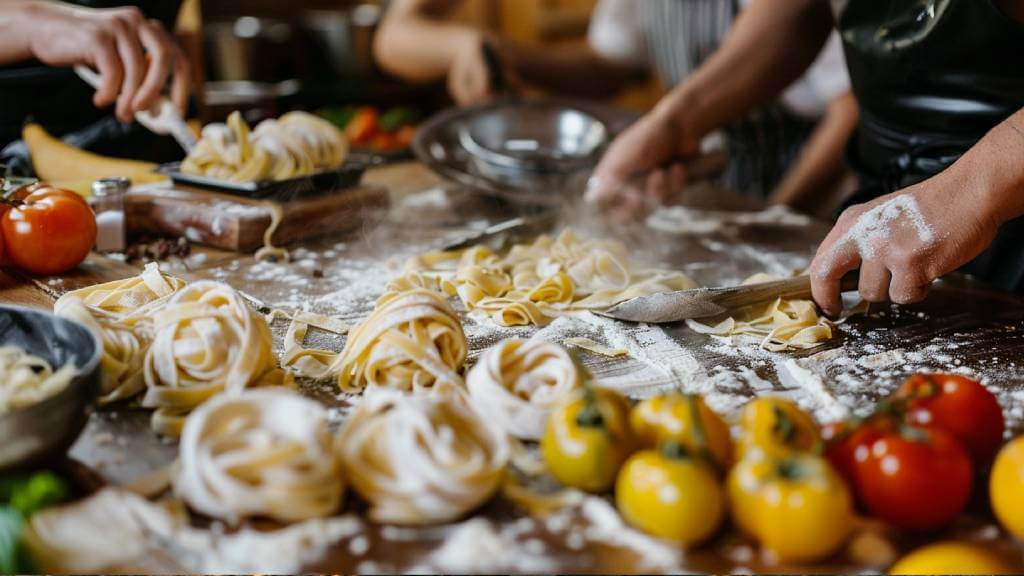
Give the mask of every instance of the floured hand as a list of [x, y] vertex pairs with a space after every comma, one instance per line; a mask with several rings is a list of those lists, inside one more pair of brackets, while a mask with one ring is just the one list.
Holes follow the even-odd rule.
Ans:
[[842, 310], [839, 281], [847, 272], [860, 268], [859, 290], [861, 297], [870, 302], [890, 301], [902, 304], [917, 302], [925, 298], [934, 280], [964, 265], [983, 251], [994, 239], [1000, 221], [989, 214], [982, 190], [960, 171], [948, 171], [921, 183], [846, 210], [819, 248], [811, 267], [813, 295], [815, 300], [828, 315], [838, 315]]

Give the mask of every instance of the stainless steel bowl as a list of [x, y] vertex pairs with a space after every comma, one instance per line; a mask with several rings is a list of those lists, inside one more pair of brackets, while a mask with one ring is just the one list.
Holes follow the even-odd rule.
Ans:
[[519, 170], [544, 174], [562, 174], [588, 167], [596, 162], [598, 154], [608, 141], [608, 130], [602, 122], [588, 113], [572, 108], [539, 102], [522, 101], [498, 104], [468, 118], [459, 131], [460, 144], [476, 159], [487, 165], [506, 170]]
[[0, 345], [15, 345], [46, 360], [56, 369], [70, 363], [77, 367], [78, 373], [64, 390], [36, 404], [0, 415], [0, 472], [41, 464], [52, 458], [59, 458], [76, 439], [85, 425], [89, 412], [98, 390], [99, 366], [102, 354], [102, 344], [92, 332], [80, 324], [41, 310], [0, 304]]

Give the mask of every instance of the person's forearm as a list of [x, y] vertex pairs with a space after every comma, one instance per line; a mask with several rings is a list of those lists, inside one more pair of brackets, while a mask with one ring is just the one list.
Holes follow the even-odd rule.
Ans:
[[0, 3], [0, 64], [7, 64], [31, 59], [33, 55], [31, 47], [30, 34], [33, 27], [32, 21], [36, 19], [37, 13], [46, 8], [39, 0], [5, 0]]
[[851, 93], [847, 92], [830, 103], [827, 110], [806, 142], [802, 151], [770, 198], [771, 202], [784, 204], [804, 212], [815, 212], [820, 205], [834, 200], [831, 196], [846, 172], [843, 155], [846, 144], [856, 126], [858, 115], [857, 103]]
[[956, 163], [946, 172], [950, 177], [959, 179], [963, 190], [977, 190], [980, 195], [979, 200], [981, 208], [991, 221], [997, 225], [1024, 215], [1024, 109], [1021, 109], [991, 130]]
[[631, 84], [645, 77], [646, 73], [642, 68], [614, 62], [600, 56], [588, 47], [561, 48], [554, 50], [549, 47], [527, 46], [511, 42], [501, 42], [499, 51], [504, 64], [512, 71], [516, 78], [531, 86], [565, 95], [584, 97], [606, 97], [611, 96]]
[[674, 122], [678, 129], [686, 133], [679, 136], [688, 139], [696, 139], [757, 107], [773, 100], [807, 69], [819, 52], [832, 28], [832, 18], [826, 2], [819, 0], [755, 0], [740, 15], [722, 46], [684, 82], [658, 104], [657, 113]]
[[379, 65], [388, 72], [409, 81], [426, 82], [445, 78], [459, 50], [479, 50], [479, 32], [468, 26], [447, 22], [426, 13], [421, 2], [408, 2], [394, 3], [385, 17], [375, 37], [374, 44], [374, 55]]

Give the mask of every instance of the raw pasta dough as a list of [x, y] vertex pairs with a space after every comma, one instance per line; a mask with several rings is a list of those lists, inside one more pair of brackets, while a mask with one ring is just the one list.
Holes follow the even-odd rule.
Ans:
[[276, 367], [276, 359], [272, 351], [272, 337], [265, 319], [246, 305], [241, 296], [229, 286], [218, 282], [200, 281], [191, 284], [179, 291], [153, 315], [154, 337], [144, 361], [144, 377], [147, 389], [142, 406], [158, 409], [154, 414], [154, 427], [163, 434], [175, 435], [179, 432], [186, 414], [215, 394], [222, 391], [237, 393], [251, 385], [285, 384], [284, 376]]
[[484, 352], [467, 377], [467, 387], [472, 401], [487, 418], [494, 421], [512, 436], [529, 440], [539, 440], [543, 433], [550, 410], [580, 387], [581, 376], [577, 367], [565, 349], [555, 343], [517, 339], [506, 339]]
[[358, 391], [368, 386], [389, 388], [408, 392], [428, 390], [440, 385], [461, 385], [462, 379], [459, 373], [467, 357], [467, 342], [460, 323], [454, 312], [442, 296], [436, 292], [422, 288], [387, 293], [379, 299], [372, 314], [349, 332], [347, 343], [328, 372], [337, 370], [339, 387], [345, 391]]
[[406, 272], [440, 279], [441, 288], [450, 296], [457, 296], [470, 311], [479, 310], [487, 314], [499, 325], [542, 325], [564, 311], [603, 309], [629, 298], [698, 287], [694, 281], [681, 273], [633, 266], [622, 244], [612, 241], [580, 240], [571, 229], [566, 229], [556, 238], [541, 235], [534, 243], [513, 246], [504, 256], [498, 256], [485, 247], [478, 246], [459, 253], [427, 253], [407, 262]]
[[279, 180], [310, 174], [318, 170], [338, 168], [348, 153], [348, 144], [342, 132], [325, 120], [304, 112], [290, 112], [275, 120], [264, 120], [253, 131], [236, 110], [229, 117], [226, 124], [213, 123], [204, 127], [200, 141], [182, 164], [182, 172], [236, 182]]
[[0, 346], [0, 415], [37, 403], [57, 394], [65, 388], [77, 372], [73, 365], [66, 365], [55, 371], [45, 359], [28, 353], [22, 348], [15, 346]]
[[150, 263], [139, 276], [92, 286], [67, 293], [57, 300], [54, 307], [55, 314], [80, 322], [89, 328], [101, 338], [104, 350], [101, 362], [101, 404], [127, 399], [142, 391], [145, 385], [143, 378], [143, 360], [152, 338], [152, 313], [164, 305], [170, 297], [185, 286], [185, 281], [161, 273], [156, 263]]
[[[814, 301], [778, 299], [766, 305], [759, 305], [732, 312], [727, 316], [712, 319], [713, 324], [707, 324], [693, 320], [687, 320], [687, 326], [700, 333], [723, 337], [751, 337], [759, 339], [761, 348], [771, 351], [803, 350], [817, 347], [831, 339], [833, 334], [832, 325], [827, 319], [819, 316]], [[765, 274], [758, 274], [746, 280], [743, 284], [753, 284], [774, 281], [780, 278]]]
[[340, 506], [344, 489], [340, 459], [334, 451], [325, 410], [319, 403], [286, 389], [247, 390], [236, 396], [218, 395], [188, 416], [181, 438], [179, 461], [175, 469], [174, 489], [192, 508], [207, 515], [233, 522], [250, 516], [264, 516], [283, 522], [292, 522], [332, 515]]
[[338, 448], [353, 488], [370, 504], [370, 518], [379, 522], [420, 525], [452, 521], [480, 506], [492, 496], [499, 487], [509, 456], [508, 439], [502, 430], [468, 404], [457, 389], [448, 388], [444, 393], [408, 396], [392, 390], [369, 391], [338, 435]]

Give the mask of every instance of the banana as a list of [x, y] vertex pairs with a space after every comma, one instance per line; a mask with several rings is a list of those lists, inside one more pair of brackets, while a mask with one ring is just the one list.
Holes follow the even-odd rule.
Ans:
[[155, 164], [145, 162], [107, 157], [88, 152], [69, 145], [47, 133], [39, 124], [29, 123], [23, 129], [22, 136], [30, 151], [35, 172], [41, 180], [54, 181], [91, 181], [106, 177], [129, 177], [134, 183], [151, 182], [165, 179], [163, 175], [154, 174]]

